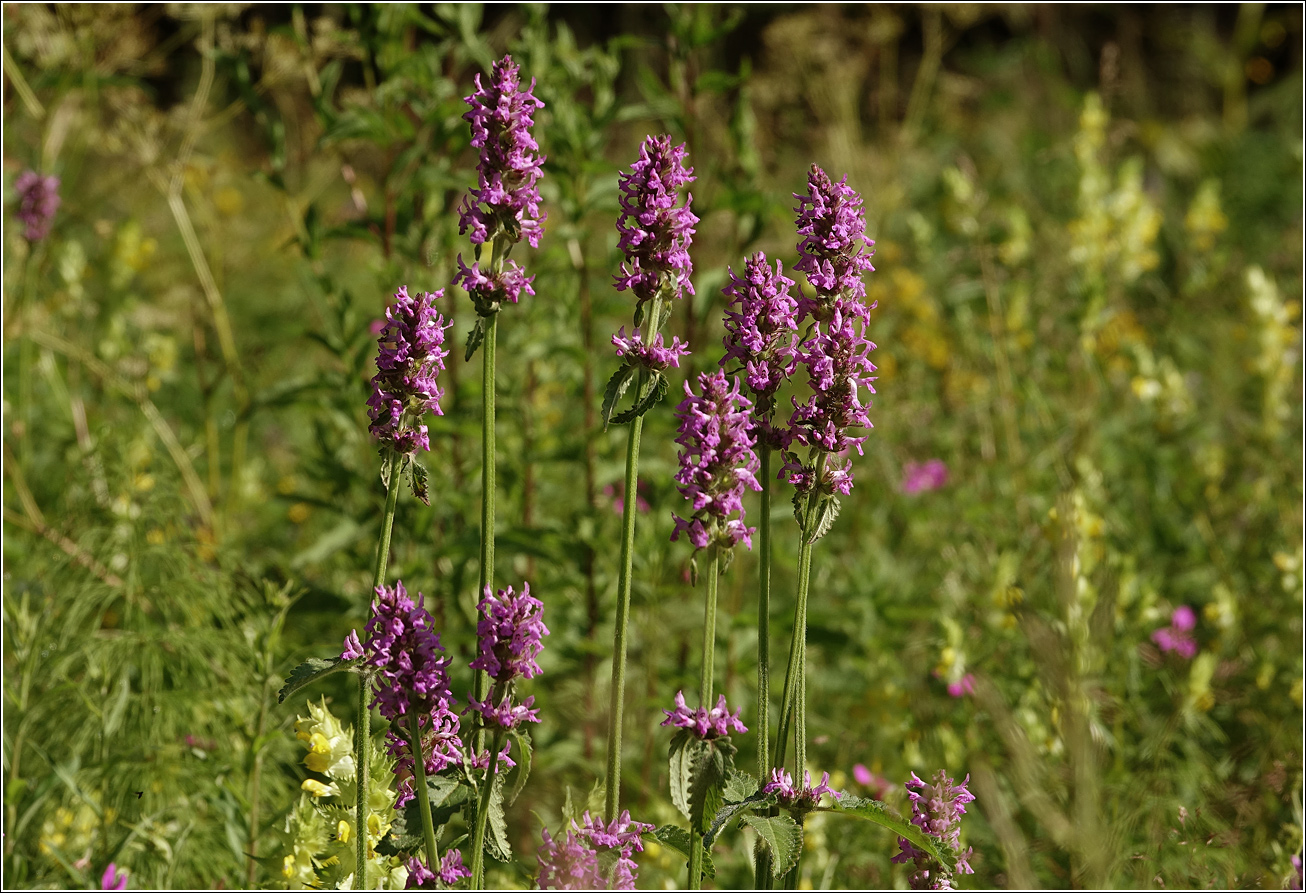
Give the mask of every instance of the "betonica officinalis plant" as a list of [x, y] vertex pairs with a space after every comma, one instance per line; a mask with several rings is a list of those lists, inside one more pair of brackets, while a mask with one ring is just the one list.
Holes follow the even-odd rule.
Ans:
[[[28, 888], [546, 889], [1291, 887], [1301, 879], [1301, 413], [1300, 14], [1286, 6], [1013, 9], [994, 6], [629, 6], [604, 16], [570, 5], [16, 5], [5, 6], [3, 305], [3, 887]], [[1139, 55], [1163, 39], [1194, 53]]]

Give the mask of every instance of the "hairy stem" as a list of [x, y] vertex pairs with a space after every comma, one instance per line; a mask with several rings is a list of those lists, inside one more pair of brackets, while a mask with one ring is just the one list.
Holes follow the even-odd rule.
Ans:
[[608, 822], [617, 818], [620, 797], [622, 720], [624, 708], [624, 686], [627, 651], [626, 633], [629, 613], [634, 540], [635, 516], [637, 510], [638, 462], [643, 416], [634, 419], [630, 424], [627, 443], [625, 485], [623, 504], [621, 553], [614, 638], [606, 778], [605, 815]]
[[770, 680], [769, 651], [769, 624], [771, 569], [770, 505], [771, 477], [770, 470], [771, 448], [762, 444], [759, 448], [761, 495], [759, 534], [759, 550], [758, 633], [758, 695], [757, 718], [758, 778], [764, 778], [769, 768], [769, 702]]
[[427, 858], [427, 868], [433, 872], [438, 872], [440, 863], [430, 808], [420, 730], [419, 715], [413, 712], [409, 717], [409, 726], [410, 746], [414, 761], [415, 791], [417, 797]]
[[484, 778], [477, 811], [472, 845], [471, 888], [477, 890], [484, 889], [484, 841], [489, 809], [499, 757], [504, 741], [504, 729], [497, 729], [494, 733], [490, 750], [488, 767]]
[[708, 571], [707, 590], [705, 605], [704, 625], [700, 682], [700, 707], [709, 708], [713, 692], [714, 658], [717, 594], [720, 559], [714, 547]]
[[[369, 707], [370, 679], [365, 672], [359, 675], [359, 683], [355, 732], [355, 761], [357, 776], [356, 815], [356, 858], [355, 889], [367, 889], [366, 884], [369, 781], [370, 711]], [[400, 455], [393, 451], [387, 459], [387, 495], [375, 562], [372, 591], [384, 584], [399, 489], [399, 471]]]
[[[495, 379], [496, 367], [497, 313], [485, 318], [484, 340], [481, 347], [483, 363], [482, 378], [482, 492], [480, 570], [477, 602], [482, 598], [487, 588], [493, 586], [494, 576], [496, 461], [495, 439], [496, 387]], [[474, 681], [474, 695], [479, 700], [483, 700], [488, 686], [488, 676], [484, 670], [477, 670]], [[479, 726], [473, 741], [475, 752], [479, 752], [484, 740], [484, 731]], [[501, 265], [496, 244], [494, 265]]]

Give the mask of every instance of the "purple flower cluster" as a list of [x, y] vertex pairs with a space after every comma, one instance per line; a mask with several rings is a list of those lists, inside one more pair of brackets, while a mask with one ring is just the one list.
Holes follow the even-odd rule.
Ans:
[[740, 394], [739, 379], [728, 379], [719, 368], [714, 373], [700, 373], [697, 380], [703, 396], [696, 396], [686, 381], [684, 387], [686, 397], [675, 410], [681, 423], [676, 441], [681, 447], [676, 478], [679, 492], [692, 502], [693, 513], [689, 521], [674, 515], [675, 527], [671, 539], [677, 540], [682, 532], [687, 532], [692, 543], [701, 550], [714, 542], [728, 549], [742, 540], [751, 548], [751, 528], [744, 526], [742, 497], [745, 487], [761, 490], [755, 476], [759, 466], [749, 431], [748, 409], [752, 404]]
[[460, 254], [457, 259], [459, 270], [452, 281], [469, 293], [480, 315], [484, 316], [496, 313], [503, 303], [517, 304], [523, 291], [534, 297], [533, 283], [534, 277], [525, 275], [523, 269], [514, 261], [508, 259], [499, 272], [481, 270], [478, 261], [467, 267]]
[[679, 358], [690, 354], [689, 346], [674, 335], [670, 346], [664, 346], [663, 335], [659, 333], [655, 335], [651, 343], [645, 343], [638, 327], [634, 328], [630, 337], [626, 338], [624, 326], [612, 338], [612, 343], [617, 349], [617, 355], [631, 365], [643, 367], [656, 372], [661, 372], [672, 366], [679, 368]]
[[[863, 437], [848, 436], [847, 428], [871, 427], [866, 405], [861, 402], [859, 391], [863, 386], [873, 395], [874, 367], [867, 354], [877, 346], [863, 336], [870, 312], [863, 301], [867, 292], [861, 276], [872, 269], [868, 247], [874, 243], [866, 237], [861, 197], [846, 184], [846, 177], [835, 184], [823, 170], [813, 164], [808, 177], [808, 195], [794, 194], [798, 201], [796, 227], [802, 239], [797, 245], [801, 257], [794, 268], [806, 273], [815, 297], [799, 296], [800, 316], [813, 318], [812, 335], [797, 349], [798, 360], [806, 367], [812, 395], [802, 406], [795, 401], [790, 423], [792, 437], [813, 450], [840, 453], [855, 445], [860, 456]], [[852, 488], [851, 462], [828, 468], [818, 482], [815, 464], [800, 462], [791, 454], [783, 472], [802, 494], [817, 486], [826, 492], [848, 494]]]
[[345, 655], [361, 656], [376, 672], [376, 694], [372, 704], [393, 724], [387, 735], [387, 749], [397, 759], [396, 774], [401, 780], [395, 807], [401, 807], [413, 798], [412, 775], [415, 767], [408, 737], [408, 716], [417, 715], [426, 772], [433, 774], [459, 760], [459, 718], [450, 708], [454, 700], [449, 692], [448, 657], [439, 656], [444, 652], [419, 592], [416, 605], [408, 596], [401, 581], [392, 588], [378, 587], [367, 627], [367, 641], [359, 647], [356, 633], [346, 640]]
[[[924, 831], [938, 838], [957, 855], [956, 870], [968, 874], [975, 873], [968, 863], [973, 847], [962, 851], [959, 837], [961, 816], [967, 812], [965, 806], [976, 799], [968, 789], [969, 776], [958, 785], [944, 771], [940, 770], [935, 777], [935, 784], [928, 784], [912, 773], [910, 781], [906, 783], [912, 803], [912, 823]], [[953, 890], [951, 877], [927, 854], [918, 849], [903, 837], [898, 839], [902, 851], [893, 857], [892, 863], [914, 862], [917, 870], [910, 878], [912, 889]]]
[[715, 707], [711, 709], [702, 707], [692, 710], [687, 707], [683, 691], [679, 691], [675, 697], [673, 710], [662, 709], [668, 716], [660, 725], [691, 729], [697, 737], [705, 740], [729, 735], [732, 730], [741, 733], [748, 731], [740, 719], [740, 710], [730, 713], [725, 696], [721, 694]]
[[638, 160], [632, 164], [630, 172], [621, 174], [619, 179], [621, 214], [618, 220], [619, 246], [626, 257], [615, 283], [617, 290], [633, 290], [639, 305], [653, 298], [664, 289], [670, 290], [665, 296], [679, 298], [683, 292], [694, 293], [690, 278], [693, 264], [688, 251], [698, 218], [691, 212], [692, 195], [687, 195], [684, 206], [678, 207], [678, 188], [694, 180], [692, 169], [685, 166], [687, 152], [683, 144], [673, 148], [669, 135], [647, 136], [641, 147]]
[[444, 360], [448, 352], [441, 347], [448, 325], [435, 308], [435, 302], [443, 296], [442, 291], [419, 293], [416, 298], [408, 296], [406, 287], [401, 287], [395, 296], [396, 302], [386, 310], [386, 322], [378, 339], [377, 373], [371, 380], [373, 390], [368, 402], [371, 433], [383, 444], [402, 454], [410, 454], [418, 449], [429, 450], [427, 427], [419, 421], [428, 411], [442, 416], [439, 400], [444, 395], [437, 383], [437, 376], [444, 368]]
[[405, 889], [438, 889], [437, 881], [446, 886], [454, 886], [460, 879], [471, 877], [471, 872], [464, 866], [460, 850], [450, 849], [441, 860], [438, 872], [432, 872], [418, 856], [411, 857], [407, 862], [408, 876]]
[[469, 709], [480, 713], [487, 726], [510, 730], [515, 728], [524, 722], [539, 722], [538, 710], [533, 708], [535, 697], [529, 696], [519, 704], [514, 702], [511, 694], [505, 693], [496, 705], [492, 695], [482, 701], [469, 696]]
[[900, 490], [905, 494], [912, 494], [939, 489], [946, 484], [948, 477], [948, 470], [944, 462], [938, 459], [931, 459], [924, 463], [906, 462], [903, 468], [903, 479]]
[[829, 794], [836, 799], [840, 799], [843, 794], [828, 787], [829, 773], [825, 772], [819, 784], [813, 787], [810, 771], [804, 771], [804, 781], [801, 786], [795, 785], [793, 778], [787, 771], [777, 768], [772, 770], [771, 780], [764, 786], [763, 793], [775, 794], [782, 805], [791, 809], [812, 809], [817, 805], [822, 794]]
[[[591, 816], [587, 810], [579, 825], [573, 820], [560, 839], [554, 840], [545, 829], [542, 833], [544, 843], [538, 851], [539, 869], [538, 884], [541, 889], [579, 890], [589, 889], [635, 890], [637, 866], [632, 857], [633, 852], [643, 852], [642, 835], [653, 830], [655, 825], [633, 821], [626, 810], [609, 824]], [[617, 852], [617, 858], [606, 877], [600, 864], [599, 849]]]
[[60, 179], [54, 176], [42, 176], [34, 170], [28, 170], [17, 177], [13, 186], [19, 197], [19, 206], [15, 216], [25, 225], [24, 236], [30, 242], [42, 241], [49, 233], [54, 216], [61, 202], [58, 190]]
[[862, 274], [874, 271], [871, 260], [873, 242], [865, 235], [865, 222], [860, 195], [847, 185], [846, 176], [836, 184], [818, 165], [812, 165], [809, 173], [807, 194], [793, 194], [799, 202], [796, 223], [801, 240], [797, 246], [799, 257], [794, 269], [805, 273], [816, 294], [814, 298], [800, 296], [799, 307], [801, 314], [821, 320], [828, 320], [839, 305], [845, 306], [845, 312], [868, 319], [870, 314], [862, 302], [866, 294]]
[[777, 261], [773, 270], [764, 252], [759, 252], [745, 262], [743, 279], [728, 268], [729, 280], [722, 293], [731, 300], [725, 316], [725, 356], [720, 360], [723, 368], [731, 361], [742, 363], [745, 384], [753, 395], [755, 436], [774, 448], [783, 449], [788, 445], [790, 436], [786, 429], [774, 427], [772, 423], [776, 392], [794, 371], [798, 360], [796, 349], [798, 303], [788, 292], [795, 283], [784, 276], [782, 263]]
[[462, 117], [470, 123], [472, 131], [471, 146], [480, 149], [478, 188], [473, 189], [460, 208], [460, 233], [471, 231], [470, 239], [473, 244], [481, 244], [504, 232], [515, 243], [525, 236], [533, 248], [537, 247], [545, 214], [540, 209], [540, 197], [537, 185], [545, 157], [537, 155], [539, 147], [531, 134], [534, 112], [544, 104], [533, 96], [534, 78], [529, 88], [522, 89], [519, 68], [508, 55], [493, 65], [488, 84], [483, 86], [479, 73], [475, 78], [476, 91], [464, 100], [472, 108]]
[[518, 596], [511, 586], [495, 594], [486, 586], [484, 596], [478, 606], [481, 615], [477, 628], [479, 655], [470, 664], [470, 668], [484, 670], [497, 682], [506, 682], [518, 676], [530, 679], [542, 673], [535, 660], [543, 650], [542, 637], [550, 633], [542, 621], [543, 603], [530, 595], [529, 584], [523, 584], [523, 590]]
[[1191, 633], [1196, 624], [1196, 615], [1192, 608], [1186, 605], [1181, 605], [1172, 613], [1170, 626], [1161, 628], [1153, 632], [1151, 637], [1163, 653], [1171, 651], [1186, 659], [1190, 659], [1196, 656], [1198, 649], [1197, 644]]
[[872, 427], [866, 406], [860, 401], [859, 391], [863, 386], [873, 395], [874, 367], [867, 354], [876, 346], [864, 337], [853, 315], [845, 313], [843, 307], [836, 307], [829, 321], [815, 323], [812, 337], [800, 348], [799, 359], [807, 369], [809, 384], [814, 394], [801, 406], [794, 401], [795, 410], [790, 421], [793, 436], [805, 445], [820, 448], [832, 453], [842, 452], [852, 445], [861, 454], [861, 444], [866, 438], [848, 436], [847, 429], [854, 427]]
[[119, 870], [115, 863], [109, 863], [104, 872], [101, 879], [101, 889], [108, 891], [122, 891], [128, 889], [128, 871], [124, 869]]

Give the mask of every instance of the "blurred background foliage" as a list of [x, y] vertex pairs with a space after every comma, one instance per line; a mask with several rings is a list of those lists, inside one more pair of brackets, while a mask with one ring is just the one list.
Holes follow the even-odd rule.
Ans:
[[[601, 772], [624, 434], [596, 425], [597, 390], [616, 366], [607, 340], [631, 309], [613, 289], [617, 174], [650, 131], [685, 140], [696, 169], [695, 297], [677, 308], [673, 329], [695, 347], [684, 375], [718, 362], [726, 268], [758, 249], [793, 263], [792, 200], [813, 161], [862, 192], [878, 271], [870, 276], [879, 393], [854, 495], [817, 554], [810, 618], [812, 766], [864, 795], [888, 779], [887, 801], [903, 810], [908, 772], [969, 774], [978, 799], [964, 827], [978, 886], [1283, 887], [1302, 848], [1302, 25], [1299, 5], [1198, 7], [932, 6], [246, 6], [7, 4], [4, 14], [4, 865], [6, 886], [94, 886], [109, 861], [130, 869], [133, 886], [284, 886], [282, 834], [306, 772], [291, 725], [322, 692], [348, 723], [348, 692], [330, 685], [277, 707], [279, 681], [303, 657], [332, 654], [362, 618], [383, 492], [364, 414], [378, 319], [396, 287], [443, 289], [457, 344], [475, 317], [451, 279], [461, 250], [454, 209], [475, 176], [462, 100], [475, 75], [506, 50], [536, 79], [548, 218], [541, 248], [524, 256], [538, 296], [504, 312], [499, 355], [500, 581], [531, 580], [553, 631], [534, 692], [542, 709], [530, 786], [509, 814], [521, 865], [491, 868], [491, 883], [529, 887], [541, 822], [556, 828], [567, 795], [582, 803]], [[675, 425], [665, 404], [646, 423], [628, 704], [626, 799], [641, 820], [670, 821], [660, 707], [691, 682], [700, 615], [683, 544], [669, 544]], [[428, 597], [459, 667], [472, 657], [478, 528], [479, 376], [457, 353], [445, 374], [445, 415], [432, 421], [432, 506], [400, 500], [391, 573]], [[887, 833], [816, 817], [810, 824], [803, 887], [906, 886]], [[732, 703], [754, 703], [756, 563], [744, 555], [723, 582], [719, 676]], [[14, 217], [16, 177], [27, 168], [60, 177], [62, 202], [49, 238], [29, 244]], [[775, 628], [787, 636], [797, 536], [778, 508]], [[1196, 611], [1194, 658], [1159, 650], [1151, 636], [1184, 604]], [[751, 884], [747, 840], [738, 833], [717, 844], [718, 886]], [[948, 482], [935, 491], [904, 493], [905, 463], [944, 460]], [[679, 882], [682, 865], [654, 843], [643, 857], [641, 886]]]

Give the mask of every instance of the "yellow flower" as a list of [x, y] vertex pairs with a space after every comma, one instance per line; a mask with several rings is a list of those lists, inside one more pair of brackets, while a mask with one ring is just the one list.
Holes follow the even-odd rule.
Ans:
[[333, 796], [339, 793], [337, 788], [333, 785], [328, 785], [314, 779], [305, 779], [301, 785], [301, 789], [305, 791], [314, 797]]

